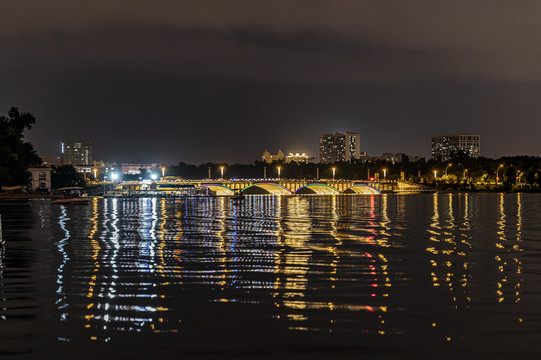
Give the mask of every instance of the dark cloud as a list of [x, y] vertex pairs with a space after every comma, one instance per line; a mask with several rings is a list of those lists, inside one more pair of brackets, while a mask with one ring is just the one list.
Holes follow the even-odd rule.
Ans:
[[527, 153], [540, 155], [535, 135], [541, 90], [540, 4], [536, 2], [480, 1], [405, 1], [401, 2], [323, 1], [254, 2], [250, 1], [101, 1], [0, 2], [0, 107], [6, 111], [12, 104], [37, 114], [38, 122], [29, 135], [42, 153], [52, 153], [61, 139], [85, 138], [94, 141], [96, 156], [105, 160], [176, 162], [233, 161], [252, 162], [263, 150], [306, 151], [317, 156], [317, 143], [320, 133], [349, 130], [361, 132], [364, 150], [373, 155], [393, 151], [428, 156], [430, 137], [439, 133], [474, 132], [481, 134], [483, 153], [490, 156]]

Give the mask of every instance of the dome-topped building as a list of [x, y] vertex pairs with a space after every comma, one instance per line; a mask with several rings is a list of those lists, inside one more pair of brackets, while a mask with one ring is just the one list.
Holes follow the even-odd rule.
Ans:
[[274, 155], [270, 154], [267, 149], [262, 153], [262, 161], [270, 164], [271, 163], [275, 161], [284, 161], [285, 157], [284, 158], [284, 154], [280, 149], [276, 155]]

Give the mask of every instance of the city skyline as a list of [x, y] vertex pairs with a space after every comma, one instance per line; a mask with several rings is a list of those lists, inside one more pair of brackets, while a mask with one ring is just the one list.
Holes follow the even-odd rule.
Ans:
[[265, 147], [318, 155], [318, 135], [351, 130], [359, 133], [360, 149], [370, 154], [403, 153], [430, 158], [430, 137], [448, 133], [475, 133], [483, 136], [483, 155], [492, 158], [517, 155], [541, 155], [536, 135], [541, 131], [537, 117], [541, 110], [541, 52], [536, 44], [541, 32], [538, 22], [541, 3], [524, 2], [512, 3], [485, 1], [413, 1], [388, 3], [356, 1], [293, 1], [278, 5], [274, 2], [157, 1], [152, 3], [119, 1], [34, 3], [25, 0], [0, 4], [0, 33], [3, 55], [0, 59], [0, 107], [5, 114], [11, 105], [34, 114], [38, 121], [26, 135], [40, 154], [58, 154], [60, 139], [93, 140], [96, 160], [131, 162], [202, 163], [208, 161], [235, 163], [252, 163]]

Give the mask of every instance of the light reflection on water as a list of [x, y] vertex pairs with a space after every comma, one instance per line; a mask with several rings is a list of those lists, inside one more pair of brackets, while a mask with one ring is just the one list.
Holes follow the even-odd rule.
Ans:
[[[4, 233], [10, 244], [0, 259], [0, 319], [23, 328], [35, 321], [48, 329], [20, 347], [22, 352], [39, 352], [40, 342], [52, 335], [61, 343], [120, 342], [128, 334], [153, 335], [170, 345], [171, 339], [158, 337], [176, 334], [173, 344], [196, 344], [208, 338], [217, 343], [242, 335], [250, 344], [285, 343], [303, 334], [311, 334], [310, 345], [323, 343], [413, 350], [409, 342], [421, 339], [425, 354], [443, 343], [458, 343], [455, 351], [482, 353], [497, 348], [500, 340], [513, 335], [514, 347], [503, 349], [503, 353], [520, 347], [520, 334], [529, 334], [528, 344], [541, 317], [531, 306], [539, 300], [539, 278], [541, 263], [534, 257], [540, 249], [536, 242], [541, 236], [536, 221], [541, 213], [541, 196], [512, 194], [437, 194], [430, 195], [312, 196], [298, 197], [251, 196], [238, 203], [227, 198], [177, 199], [93, 199], [89, 206], [59, 206], [48, 203], [19, 203], [0, 206], [4, 215], [6, 208], [18, 210], [5, 216]], [[17, 291], [16, 273], [23, 267], [32, 286]], [[40, 255], [30, 257], [21, 251], [30, 245], [40, 251]], [[22, 216], [27, 216], [26, 231], [15, 225]], [[254, 331], [254, 326], [266, 328], [264, 335]], [[23, 321], [24, 306], [32, 316]], [[54, 284], [54, 293], [46, 290]], [[29, 303], [24, 298], [37, 298]]]

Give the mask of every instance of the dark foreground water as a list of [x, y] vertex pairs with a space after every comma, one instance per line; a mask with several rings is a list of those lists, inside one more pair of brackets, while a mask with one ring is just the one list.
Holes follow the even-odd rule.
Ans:
[[538, 359], [541, 354], [541, 196], [536, 194], [426, 194], [418, 195], [276, 197], [252, 196], [239, 203], [223, 197], [181, 200], [143, 199], [94, 199], [90, 205], [55, 205], [46, 200], [0, 202], [6, 246], [0, 256], [0, 358], [140, 358], [219, 359], [223, 358], [264, 359], [399, 359], [420, 358], [481, 359]]

